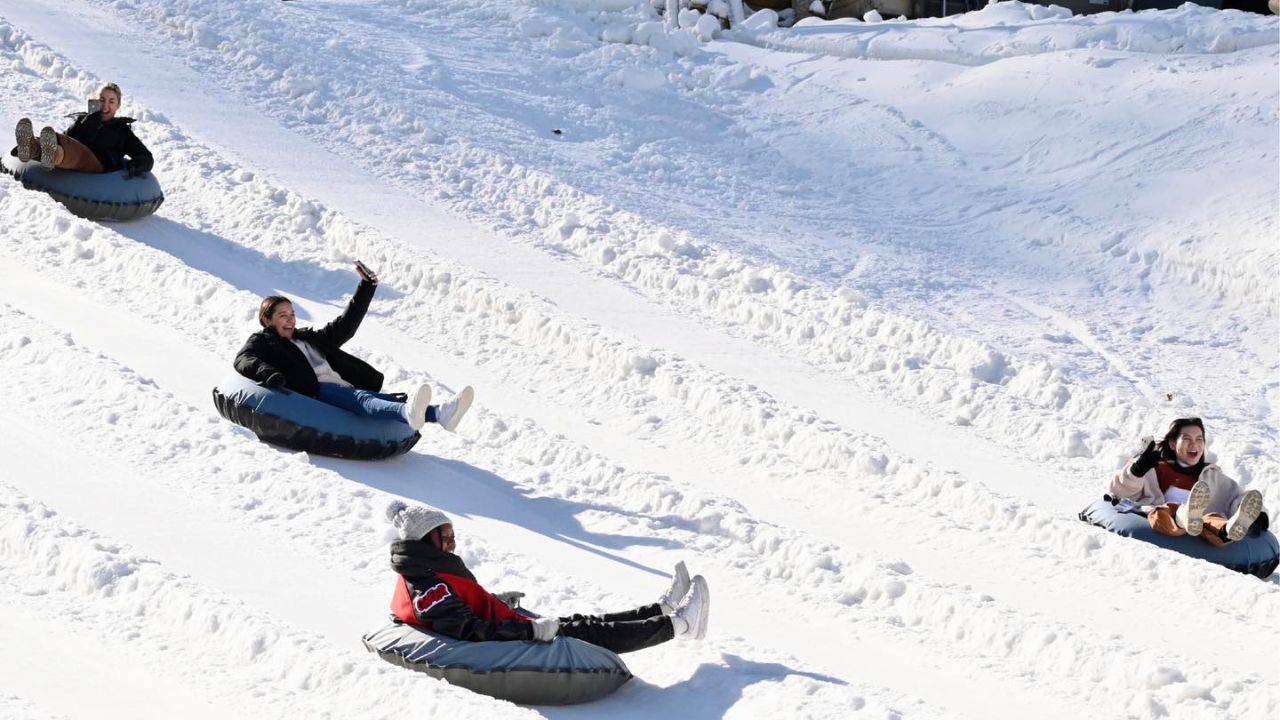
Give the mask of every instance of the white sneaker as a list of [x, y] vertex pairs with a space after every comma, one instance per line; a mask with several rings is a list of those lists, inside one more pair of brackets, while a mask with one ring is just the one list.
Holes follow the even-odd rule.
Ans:
[[32, 123], [29, 118], [23, 118], [18, 121], [15, 131], [17, 157], [20, 162], [27, 162], [31, 160], [31, 144], [34, 137], [34, 133]]
[[1177, 524], [1185, 529], [1188, 535], [1199, 536], [1203, 529], [1203, 515], [1209, 504], [1211, 497], [1211, 491], [1208, 484], [1199, 479], [1193, 486], [1187, 501], [1178, 508], [1176, 515]]
[[659, 603], [664, 614], [669, 615], [675, 612], [676, 607], [689, 591], [691, 582], [685, 563], [681, 561], [675, 565], [672, 584], [660, 599]]
[[677, 630], [677, 635], [699, 640], [704, 639], [707, 629], [709, 610], [709, 590], [704, 576], [698, 575], [692, 579], [690, 591], [672, 617], [673, 623]]
[[1234, 542], [1242, 539], [1261, 513], [1263, 506], [1263, 500], [1261, 492], [1255, 489], [1247, 491], [1244, 495], [1238, 508], [1229, 521], [1227, 527], [1227, 533], [1228, 539]]
[[460, 421], [469, 409], [474, 399], [474, 389], [470, 386], [466, 386], [450, 401], [439, 406], [436, 413], [437, 423], [444, 429], [451, 432], [455, 430]]
[[422, 384], [410, 400], [405, 403], [404, 410], [406, 422], [416, 430], [421, 428], [425, 423], [427, 409], [430, 404], [432, 393], [430, 385]]

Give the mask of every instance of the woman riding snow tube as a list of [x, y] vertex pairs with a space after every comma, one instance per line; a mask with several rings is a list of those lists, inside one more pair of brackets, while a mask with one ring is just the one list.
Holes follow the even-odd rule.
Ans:
[[74, 114], [75, 122], [63, 134], [46, 125], [37, 136], [30, 119], [22, 118], [16, 126], [14, 151], [0, 160], [0, 166], [27, 188], [45, 192], [66, 206], [73, 214], [93, 220], [131, 220], [151, 215], [165, 200], [159, 184], [150, 171], [154, 163], [151, 153], [132, 131], [133, 119], [115, 115], [123, 98], [119, 86], [109, 82], [100, 88], [97, 99], [90, 101], [89, 112]]
[[570, 704], [599, 699], [624, 685], [632, 676], [618, 654], [653, 647], [677, 638], [700, 640], [706, 636], [710, 598], [708, 584], [702, 575], [690, 577], [683, 562], [677, 563], [671, 584], [657, 601], [622, 612], [598, 615], [576, 614], [559, 617], [536, 617], [518, 608], [519, 592], [491, 593], [483, 587], [457, 553], [457, 536], [451, 519], [439, 510], [395, 500], [387, 507], [387, 515], [400, 539], [391, 545], [391, 567], [397, 574], [391, 605], [395, 623], [364, 638], [366, 647], [390, 662], [425, 673], [476, 692], [522, 704]]
[[1199, 418], [1174, 419], [1164, 438], [1158, 443], [1149, 437], [1143, 439], [1143, 449], [1113, 477], [1105, 497], [1080, 512], [1080, 519], [1121, 535], [1131, 537], [1262, 578], [1268, 578], [1280, 564], [1280, 541], [1268, 531], [1269, 520], [1260, 490], [1244, 490], [1215, 464], [1206, 462], [1204, 424]]

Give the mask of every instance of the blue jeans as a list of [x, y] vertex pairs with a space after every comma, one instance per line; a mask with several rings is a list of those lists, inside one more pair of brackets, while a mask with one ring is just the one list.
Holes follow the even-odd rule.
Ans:
[[404, 403], [386, 394], [367, 391], [331, 383], [318, 383], [317, 399], [323, 402], [343, 409], [358, 415], [406, 422], [403, 412]]

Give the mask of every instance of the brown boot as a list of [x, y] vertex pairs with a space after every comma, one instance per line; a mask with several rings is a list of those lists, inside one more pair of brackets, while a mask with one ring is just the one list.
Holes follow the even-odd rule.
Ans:
[[55, 166], [56, 156], [59, 149], [56, 131], [52, 127], [46, 126], [41, 130], [39, 141], [40, 155], [39, 159], [42, 167], [47, 170], [52, 170]]
[[23, 118], [18, 121], [15, 132], [17, 156], [20, 162], [29, 162], [33, 156], [33, 129], [31, 120], [28, 118]]

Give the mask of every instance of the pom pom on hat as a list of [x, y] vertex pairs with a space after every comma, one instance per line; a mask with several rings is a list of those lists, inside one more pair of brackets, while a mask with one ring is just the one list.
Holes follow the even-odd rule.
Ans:
[[452, 522], [445, 514], [437, 510], [423, 506], [409, 506], [399, 500], [394, 500], [386, 507], [386, 514], [401, 539], [410, 540], [419, 540], [436, 528]]

